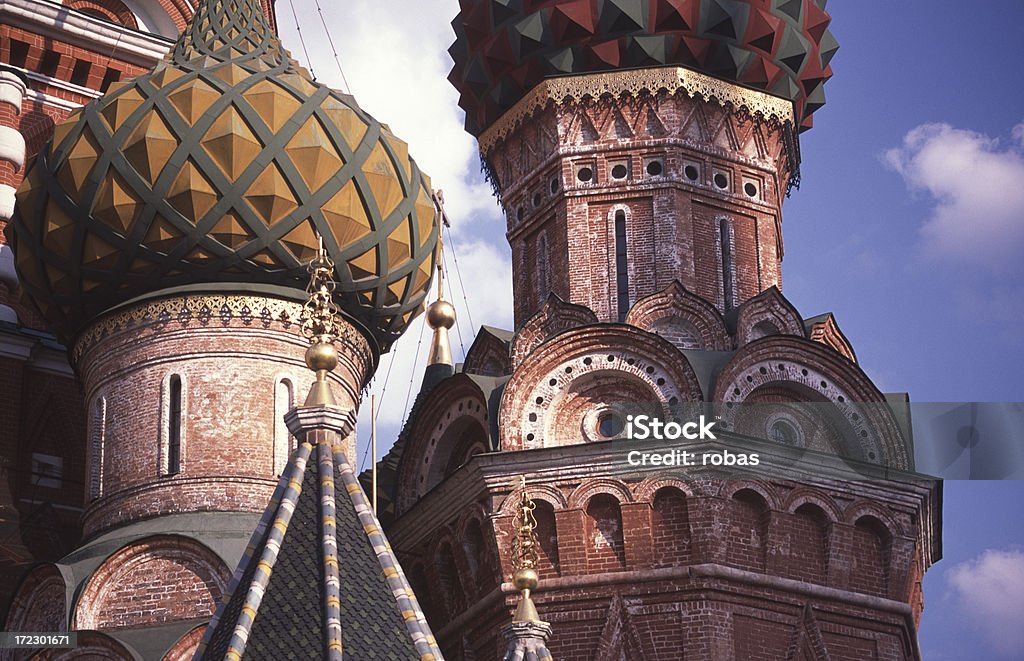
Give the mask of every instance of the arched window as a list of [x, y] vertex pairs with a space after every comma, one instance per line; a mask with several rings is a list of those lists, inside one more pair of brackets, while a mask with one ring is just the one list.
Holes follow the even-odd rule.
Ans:
[[617, 301], [618, 318], [620, 322], [624, 321], [630, 308], [626, 228], [626, 215], [624, 210], [616, 210], [614, 219], [616, 267]]
[[621, 509], [617, 500], [609, 494], [598, 494], [590, 499], [586, 509], [586, 526], [587, 560], [591, 568], [597, 571], [619, 571], [625, 569], [626, 565]]
[[167, 439], [167, 475], [174, 475], [180, 472], [181, 458], [182, 412], [182, 386], [181, 377], [176, 374], [171, 376], [168, 389], [169, 409]]
[[294, 390], [293, 381], [287, 377], [278, 377], [275, 384], [274, 419], [273, 459], [274, 463], [273, 469], [276, 476], [281, 474], [296, 443], [288, 430], [283, 418], [294, 405]]
[[91, 453], [89, 469], [89, 499], [93, 500], [103, 495], [104, 460], [105, 446], [107, 401], [105, 397], [98, 397], [95, 402], [92, 427], [91, 431], [92, 435], [90, 453]]
[[546, 235], [542, 234], [538, 240], [537, 247], [536, 260], [538, 284], [539, 305], [543, 305], [547, 297], [550, 290], [549, 275], [549, 256]]
[[651, 532], [656, 565], [660, 567], [680, 566], [690, 563], [691, 538], [689, 526], [687, 500], [684, 493], [673, 487], [664, 487], [656, 492], [653, 503]]
[[725, 311], [730, 310], [736, 306], [736, 283], [735, 250], [733, 230], [731, 222], [723, 217], [720, 221], [720, 241], [724, 306]]

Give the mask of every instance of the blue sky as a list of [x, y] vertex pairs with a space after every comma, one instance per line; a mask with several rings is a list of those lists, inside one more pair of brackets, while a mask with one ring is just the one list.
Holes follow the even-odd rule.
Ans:
[[[827, 85], [828, 104], [815, 115], [815, 128], [802, 136], [803, 184], [784, 205], [784, 292], [806, 317], [831, 310], [854, 345], [863, 367], [884, 391], [908, 391], [914, 401], [1024, 401], [1024, 331], [1024, 125], [1024, 3], [1020, 0], [833, 0], [828, 6], [841, 48], [833, 62], [835, 76]], [[444, 79], [451, 65], [445, 51], [452, 37], [448, 23], [457, 11], [457, 0], [347, 0], [344, 14], [332, 3], [321, 2], [352, 91], [363, 106], [410, 143], [411, 153], [447, 194], [469, 311], [456, 290], [463, 346], [469, 347], [472, 333], [468, 321], [511, 327], [510, 267], [502, 217], [479, 173], [474, 141], [462, 131], [456, 95]], [[926, 659], [1020, 659], [1024, 654], [1024, 482], [946, 482], [944, 510], [944, 559], [927, 574], [921, 644]], [[419, 385], [424, 350], [417, 352], [418, 326], [401, 341], [384, 396], [380, 421], [381, 439], [393, 438], [402, 420], [410, 384]], [[316, 73], [322, 81], [341, 88], [339, 73], [310, 0], [295, 0]], [[308, 62], [295, 35], [292, 14], [279, 4], [280, 30], [296, 57]], [[391, 356], [385, 356], [372, 390], [380, 395]]]

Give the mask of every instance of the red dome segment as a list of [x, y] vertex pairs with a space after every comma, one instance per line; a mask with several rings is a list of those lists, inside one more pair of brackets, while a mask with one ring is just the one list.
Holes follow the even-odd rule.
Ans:
[[812, 113], [825, 103], [823, 85], [832, 74], [829, 62], [839, 46], [828, 29], [831, 18], [824, 9], [824, 0], [461, 0], [462, 11], [453, 23], [457, 38], [450, 51], [455, 63], [449, 78], [461, 93], [460, 104], [467, 112], [466, 129], [478, 136], [545, 77], [629, 68], [680, 65], [792, 100], [801, 130], [812, 126]]

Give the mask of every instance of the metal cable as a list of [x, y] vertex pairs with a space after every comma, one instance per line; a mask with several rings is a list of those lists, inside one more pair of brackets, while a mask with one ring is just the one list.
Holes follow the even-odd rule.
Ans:
[[457, 274], [469, 324], [471, 329], [477, 328], [473, 322], [471, 313], [466, 295], [466, 292], [460, 270], [456, 251], [450, 228], [446, 227], [448, 238], [448, 245], [450, 247]]
[[293, 0], [289, 0], [289, 4], [293, 15], [299, 40], [302, 47], [305, 58], [310, 74], [315, 82], [317, 80], [307, 48], [302, 34]]
[[315, 3], [330, 46], [341, 77], [341, 79], [344, 89], [347, 94], [351, 94], [350, 88], [340, 62], [340, 58], [338, 54], [332, 38], [331, 33], [327, 26], [319, 0], [316, 0]]

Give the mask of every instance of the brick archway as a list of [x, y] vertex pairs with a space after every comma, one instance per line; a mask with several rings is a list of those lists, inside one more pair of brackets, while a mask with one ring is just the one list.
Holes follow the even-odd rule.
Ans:
[[162, 535], [135, 541], [111, 555], [89, 578], [75, 605], [72, 626], [77, 629], [111, 629], [155, 625], [182, 619], [212, 616], [228, 584], [231, 573], [220, 557], [201, 543], [186, 537], [174, 535]]

